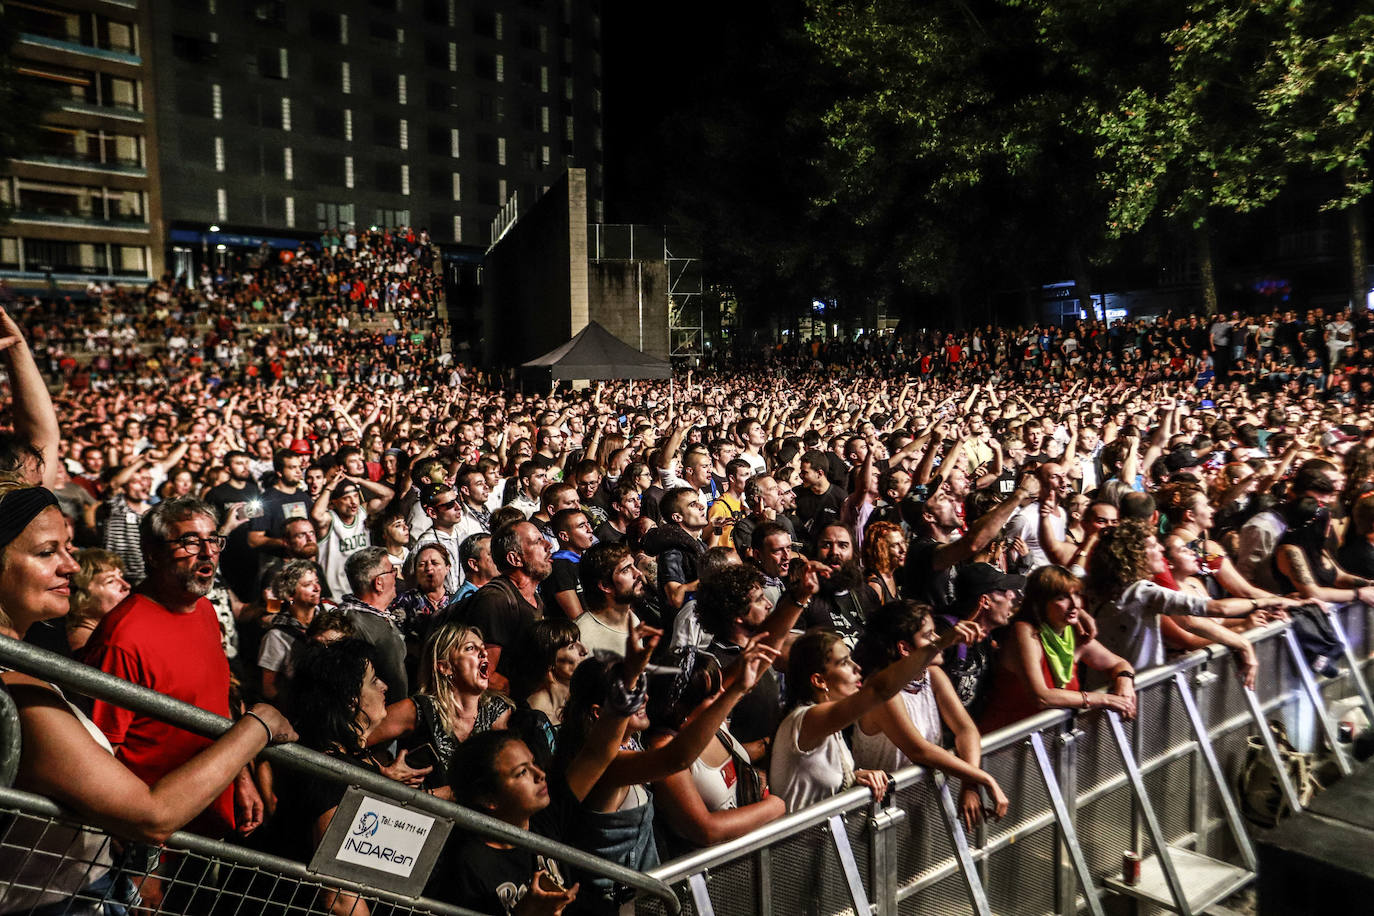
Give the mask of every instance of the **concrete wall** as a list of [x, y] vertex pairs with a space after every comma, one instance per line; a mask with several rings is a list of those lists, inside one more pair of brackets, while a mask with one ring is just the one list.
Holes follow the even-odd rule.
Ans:
[[483, 317], [481, 359], [487, 365], [513, 367], [559, 346], [595, 320], [627, 344], [657, 357], [668, 356], [668, 277], [666, 261], [588, 260], [587, 180], [583, 169], [571, 169], [530, 209], [522, 214], [497, 245], [488, 253], [483, 270]]
[[586, 181], [584, 170], [571, 169], [528, 211], [522, 215], [486, 257], [483, 280], [485, 311], [482, 354], [485, 363], [514, 367], [567, 341], [587, 324]]
[[668, 356], [667, 265], [662, 261], [595, 261], [590, 264], [589, 285], [590, 317], [623, 341], [650, 355], [664, 358]]

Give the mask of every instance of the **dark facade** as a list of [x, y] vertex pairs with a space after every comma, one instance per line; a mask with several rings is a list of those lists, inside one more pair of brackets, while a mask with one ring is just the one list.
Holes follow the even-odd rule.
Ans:
[[587, 169], [593, 213], [601, 209], [600, 3], [595, 0], [152, 0], [164, 214], [183, 255], [196, 259], [227, 237], [290, 237], [329, 228], [408, 225], [428, 228], [436, 242], [484, 248], [491, 242], [491, 221], [513, 194], [527, 207], [570, 165]]

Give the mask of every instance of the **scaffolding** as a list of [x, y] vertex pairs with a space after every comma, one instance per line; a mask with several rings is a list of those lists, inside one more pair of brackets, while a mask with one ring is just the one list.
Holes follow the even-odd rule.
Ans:
[[594, 261], [617, 260], [663, 261], [667, 267], [668, 283], [667, 304], [668, 314], [669, 356], [675, 358], [701, 357], [704, 351], [705, 306], [706, 293], [701, 260], [682, 239], [673, 239], [666, 227], [628, 224], [598, 224], [589, 225], [589, 258]]

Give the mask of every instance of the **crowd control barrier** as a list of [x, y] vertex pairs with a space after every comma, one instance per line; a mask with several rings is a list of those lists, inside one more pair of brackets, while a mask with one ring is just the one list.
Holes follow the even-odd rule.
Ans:
[[[360, 870], [329, 871], [185, 832], [176, 833], [165, 843], [164, 862], [176, 858], [180, 863], [159, 907], [139, 907], [138, 914], [296, 914], [325, 912], [319, 892], [332, 889], [356, 895], [367, 907], [355, 906], [356, 913], [466, 916], [470, 911], [420, 896], [418, 891], [384, 889], [388, 879]], [[607, 877], [645, 899], [657, 899], [657, 912], [679, 913], [680, 903], [671, 889], [658, 879], [405, 786], [390, 779], [290, 743], [265, 749], [263, 756], [275, 766], [296, 768], [316, 779], [336, 782], [359, 794], [450, 830], [462, 830], [534, 851], [583, 872]], [[54, 867], [25, 870], [40, 877], [27, 884], [0, 885], [0, 905], [5, 897], [48, 890], [41, 877], [63, 862], [94, 866], [108, 838], [43, 797], [11, 788], [20, 752], [20, 736], [12, 699], [0, 689], [0, 860], [8, 862], [46, 854]], [[0, 637], [0, 667], [18, 670], [60, 686], [69, 694], [84, 694], [209, 737], [218, 737], [232, 724], [229, 720], [17, 640]], [[90, 912], [78, 906], [72, 913]], [[322, 846], [331, 840], [327, 831]]]
[[[703, 916], [822, 914], [1088, 914], [1170, 911], [1193, 916], [1242, 889], [1255, 878], [1256, 856], [1235, 791], [1250, 736], [1258, 736], [1277, 773], [1287, 774], [1267, 722], [1278, 719], [1299, 749], [1334, 753], [1333, 769], [1348, 774], [1352, 762], [1327, 709], [1337, 699], [1356, 698], [1374, 721], [1367, 671], [1371, 644], [1368, 608], [1356, 603], [1331, 614], [1344, 649], [1340, 676], [1327, 679], [1313, 675], [1289, 622], [1276, 623], [1248, 633], [1261, 662], [1256, 689], [1244, 689], [1229, 652], [1219, 647], [1199, 650], [1137, 676], [1138, 714], [1129, 722], [1112, 712], [1050, 710], [983, 738], [983, 763], [1012, 801], [1007, 817], [968, 832], [957, 817], [955, 787], [915, 766], [893, 775], [892, 788], [881, 803], [858, 787], [734, 840], [665, 863], [649, 873], [677, 890], [685, 912]], [[1142, 858], [1139, 883], [1123, 882], [1123, 854], [1131, 851]], [[1299, 788], [1284, 776], [1282, 791], [1291, 809], [1300, 810]], [[665, 913], [659, 901], [640, 898], [639, 912]]]

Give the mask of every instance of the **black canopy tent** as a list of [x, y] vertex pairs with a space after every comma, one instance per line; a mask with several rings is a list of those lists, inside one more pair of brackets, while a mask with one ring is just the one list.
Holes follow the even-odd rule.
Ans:
[[670, 379], [672, 375], [671, 364], [666, 360], [648, 355], [621, 341], [597, 322], [592, 321], [568, 342], [537, 358], [523, 363], [524, 369], [547, 370], [555, 380], [579, 379], [596, 380], [627, 379]]

